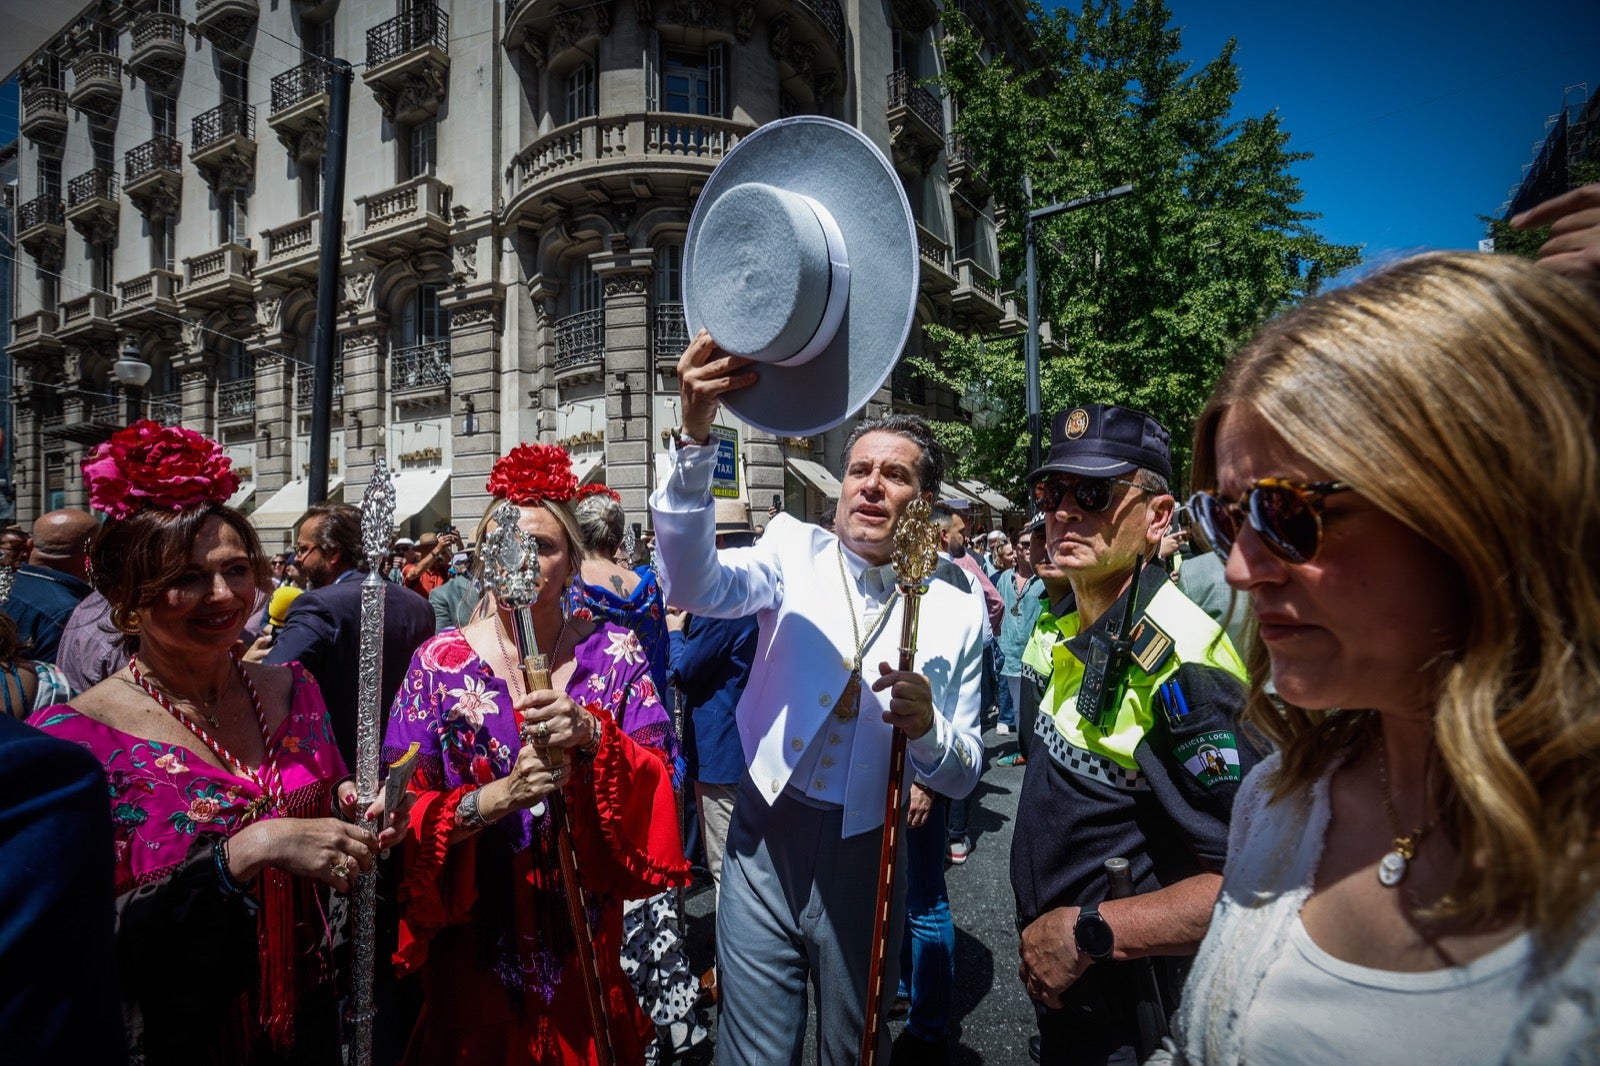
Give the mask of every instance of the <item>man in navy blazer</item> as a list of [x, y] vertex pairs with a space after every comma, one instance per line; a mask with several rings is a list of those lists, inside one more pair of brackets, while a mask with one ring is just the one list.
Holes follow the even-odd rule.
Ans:
[[0, 715], [0, 1047], [8, 1063], [125, 1063], [126, 1045], [114, 961], [113, 841], [106, 778], [98, 761], [80, 746], [44, 734], [9, 716]]
[[[348, 766], [355, 767], [356, 728], [359, 669], [361, 587], [366, 561], [362, 551], [359, 509], [347, 504], [318, 504], [309, 509], [299, 526], [296, 554], [311, 588], [295, 599], [265, 661], [277, 665], [299, 660], [317, 681], [329, 709], [337, 743]], [[397, 586], [386, 588], [381, 689], [382, 710], [385, 715], [405, 677], [413, 653], [434, 631], [434, 618], [427, 601]]]

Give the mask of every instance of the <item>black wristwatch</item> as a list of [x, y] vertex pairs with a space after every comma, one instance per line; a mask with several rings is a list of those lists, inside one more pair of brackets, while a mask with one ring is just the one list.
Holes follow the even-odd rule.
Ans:
[[1078, 950], [1096, 963], [1110, 960], [1114, 951], [1114, 937], [1111, 927], [1099, 913], [1097, 905], [1091, 905], [1081, 909], [1074, 927], [1074, 937]]

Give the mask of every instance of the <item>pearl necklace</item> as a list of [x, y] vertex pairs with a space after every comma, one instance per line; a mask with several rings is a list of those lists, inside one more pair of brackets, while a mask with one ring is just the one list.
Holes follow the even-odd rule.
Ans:
[[[284, 788], [281, 772], [277, 765], [277, 752], [272, 745], [261, 698], [239, 659], [235, 657], [232, 661], [247, 691], [263, 739], [264, 755], [261, 767], [254, 769], [245, 766], [241, 760], [206, 732], [197, 722], [177, 709], [169, 698], [152, 684], [141, 672], [136, 655], [129, 660], [128, 668], [136, 684], [160, 706], [181, 723], [239, 776], [252, 781], [263, 793], [250, 803], [241, 817], [242, 823], [247, 824], [267, 812], [282, 814]], [[214, 727], [218, 724], [216, 719], [208, 717]]]

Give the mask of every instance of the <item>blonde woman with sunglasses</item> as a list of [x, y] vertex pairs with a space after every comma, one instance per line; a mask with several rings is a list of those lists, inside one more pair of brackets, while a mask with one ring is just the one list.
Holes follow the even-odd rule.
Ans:
[[1600, 304], [1578, 283], [1512, 258], [1453, 253], [1414, 258], [1300, 307], [1271, 324], [1231, 363], [1196, 428], [1193, 512], [1198, 530], [1226, 560], [1227, 579], [1253, 605], [1252, 692], [1246, 718], [1278, 747], [1239, 792], [1222, 891], [1188, 985], [1169, 1054], [1191, 1063], [1506, 1062], [1592, 1061], [1600, 1051], [1600, 914], [1595, 901], [1600, 853], [1600, 592], [1593, 566], [1600, 543], [1600, 461], [1595, 420], [1600, 404]]

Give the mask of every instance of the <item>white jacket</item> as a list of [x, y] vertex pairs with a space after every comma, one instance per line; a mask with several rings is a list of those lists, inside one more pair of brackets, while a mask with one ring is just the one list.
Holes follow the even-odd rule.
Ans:
[[[651, 497], [660, 578], [668, 604], [708, 617], [758, 616], [760, 636], [752, 673], [736, 711], [737, 724], [750, 775], [769, 804], [781, 793], [845, 687], [855, 648], [849, 610], [838, 572], [836, 536], [780, 513], [753, 548], [715, 551], [715, 515], [709, 489], [716, 448], [707, 446], [680, 449], [670, 480]], [[907, 746], [918, 779], [945, 796], [967, 796], [979, 778], [983, 751], [979, 718], [984, 619], [969, 595], [936, 580], [922, 597], [914, 666], [931, 681], [936, 712], [933, 729]], [[883, 820], [892, 728], [880, 719], [888, 700], [869, 689], [884, 658], [894, 667], [903, 607], [896, 603], [881, 639], [863, 665], [864, 683], [845, 793], [842, 835], [847, 837], [878, 828]]]

